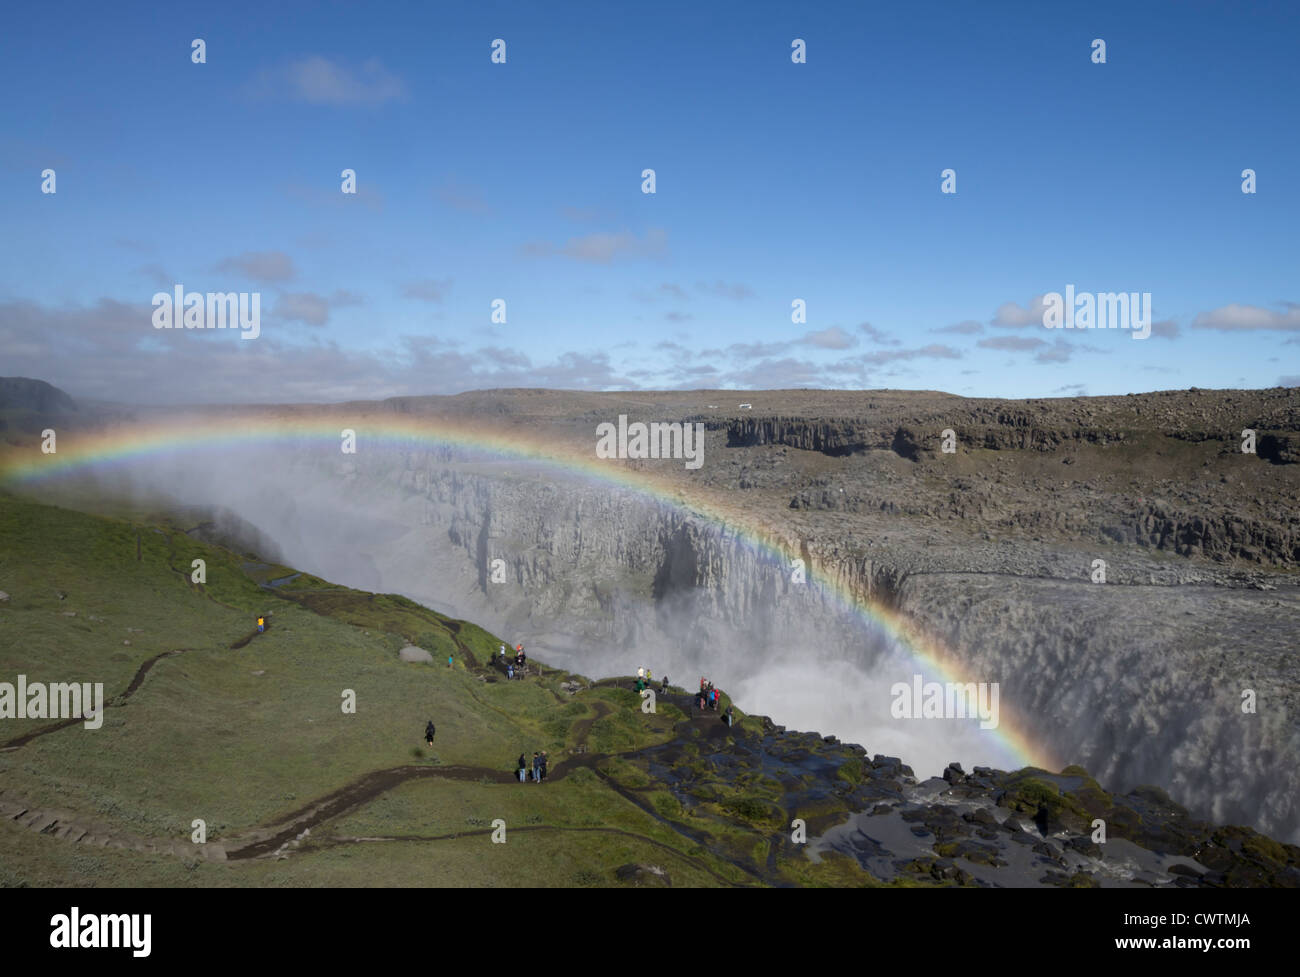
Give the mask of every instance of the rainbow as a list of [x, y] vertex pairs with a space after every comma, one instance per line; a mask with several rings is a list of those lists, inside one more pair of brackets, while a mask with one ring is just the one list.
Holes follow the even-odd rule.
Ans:
[[[232, 409], [129, 423], [97, 430], [59, 432], [55, 453], [43, 453], [38, 442], [22, 448], [10, 446], [0, 458], [0, 484], [21, 490], [79, 472], [102, 470], [213, 449], [248, 449], [316, 443], [338, 452], [343, 429], [354, 430], [358, 453], [376, 445], [391, 448], [451, 448], [488, 459], [534, 462], [580, 478], [621, 487], [720, 527], [760, 554], [787, 566], [798, 552], [758, 520], [706, 491], [687, 491], [655, 472], [595, 457], [594, 438], [585, 448], [459, 418], [425, 414], [408, 414], [363, 407]], [[805, 582], [872, 627], [882, 629], [910, 656], [919, 672], [931, 680], [966, 684], [973, 681], [963, 663], [905, 618], [852, 590], [812, 565], [805, 570]], [[1010, 768], [1034, 766], [1050, 770], [1061, 769], [1044, 744], [1033, 739], [1008, 703], [1000, 703], [998, 728], [986, 731], [1000, 746]]]

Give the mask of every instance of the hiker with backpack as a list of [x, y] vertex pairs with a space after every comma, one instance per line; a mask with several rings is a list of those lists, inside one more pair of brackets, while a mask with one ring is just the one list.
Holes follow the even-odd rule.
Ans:
[[430, 718], [427, 722], [425, 733], [426, 744], [431, 747], [433, 745], [436, 729]]

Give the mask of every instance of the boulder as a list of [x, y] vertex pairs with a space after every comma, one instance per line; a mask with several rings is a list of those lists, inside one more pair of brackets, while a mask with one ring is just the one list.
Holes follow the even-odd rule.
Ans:
[[408, 645], [399, 650], [399, 656], [402, 661], [432, 663], [433, 659], [432, 655], [427, 651], [417, 646], [412, 645]]

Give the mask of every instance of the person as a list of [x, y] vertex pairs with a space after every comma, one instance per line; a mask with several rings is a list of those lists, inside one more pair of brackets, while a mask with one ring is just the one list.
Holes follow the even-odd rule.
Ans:
[[639, 694], [644, 692], [646, 685], [644, 678], [638, 677], [635, 684], [636, 690]]
[[546, 751], [542, 751], [540, 761], [540, 779], [545, 780], [547, 772], [548, 757]]
[[257, 629], [258, 633], [263, 633], [265, 628], [264, 626], [265, 622], [263, 617], [259, 616], [257, 619]]
[[669, 681], [668, 676], [665, 675], [662, 680], [661, 689], [661, 693], [667, 693], [669, 686]]
[[514, 665], [507, 663], [507, 674], [508, 680], [513, 680], [514, 676]]
[[527, 761], [524, 753], [520, 753], [517, 763], [517, 775], [520, 781], [522, 782], [526, 780]]
[[447, 662], [448, 668], [453, 668], [453, 656], [449, 655]]
[[725, 712], [726, 723], [730, 727], [734, 725], [734, 717], [733, 706], [729, 704]]
[[433, 745], [436, 729], [430, 718], [427, 722], [425, 733], [426, 744], [431, 747]]
[[506, 651], [506, 646], [502, 643], [499, 649], [500, 658], [504, 659]]
[[532, 765], [533, 777], [533, 782], [540, 782], [540, 772], [541, 764], [540, 755], [538, 752], [534, 752]]
[[638, 678], [645, 678], [645, 671], [644, 667], [638, 667], [637, 674]]
[[652, 674], [651, 670], [647, 668], [645, 672], [645, 677], [648, 683], [652, 682]]

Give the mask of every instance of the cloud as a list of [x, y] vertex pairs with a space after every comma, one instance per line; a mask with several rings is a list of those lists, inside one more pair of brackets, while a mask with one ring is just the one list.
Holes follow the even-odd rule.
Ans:
[[661, 256], [666, 252], [667, 232], [661, 229], [650, 229], [642, 239], [629, 231], [612, 232], [596, 232], [582, 236], [569, 238], [562, 246], [546, 241], [529, 242], [523, 246], [523, 254], [538, 257], [559, 256], [606, 265], [617, 259]]
[[1286, 310], [1280, 312], [1257, 306], [1242, 304], [1231, 304], [1197, 315], [1193, 323], [1193, 328], [1218, 330], [1226, 332], [1252, 330], [1268, 330], [1289, 331], [1300, 330], [1300, 305], [1289, 302], [1278, 303]]
[[1026, 351], [1036, 349], [1047, 345], [1045, 341], [1039, 338], [1004, 336], [1000, 336], [979, 340], [976, 345], [980, 347], [999, 350]]
[[346, 306], [363, 304], [362, 297], [350, 291], [341, 289], [336, 291], [328, 298], [315, 293], [287, 293], [280, 295], [272, 312], [273, 316], [288, 321], [297, 321], [318, 326], [325, 325], [328, 321], [333, 308]]
[[330, 311], [329, 301], [316, 293], [287, 293], [279, 296], [272, 313], [276, 317], [288, 321], [300, 321], [312, 325], [321, 326], [328, 322]]
[[1174, 320], [1161, 320], [1151, 324], [1151, 336], [1155, 338], [1176, 339], [1180, 334], [1180, 328]]
[[[1050, 347], [1042, 350], [1036, 354], [1035, 361], [1043, 363], [1057, 363], [1069, 361], [1076, 352], [1110, 353], [1111, 350], [1081, 342], [1077, 340], [1070, 340], [1057, 336]], [[1017, 337], [1000, 337], [1006, 339]]]
[[407, 92], [401, 79], [389, 72], [378, 59], [369, 59], [354, 68], [316, 54], [274, 69], [264, 70], [247, 86], [246, 91], [255, 97], [286, 96], [294, 100], [320, 105], [347, 106], [372, 106], [403, 97]]
[[435, 191], [437, 198], [446, 205], [458, 211], [480, 216], [485, 216], [493, 214], [493, 209], [486, 201], [478, 188], [448, 180]]
[[262, 282], [278, 282], [292, 280], [297, 274], [292, 260], [285, 252], [275, 251], [267, 252], [246, 252], [237, 256], [224, 259], [215, 266], [217, 271], [238, 273]]
[[675, 358], [681, 358], [688, 357], [693, 355], [693, 351], [687, 347], [677, 342], [670, 340], [663, 340], [655, 344], [654, 349], [663, 351], [668, 353]]
[[880, 351], [862, 355], [856, 359], [864, 364], [879, 365], [891, 362], [925, 358], [948, 359], [959, 359], [963, 356], [960, 351], [943, 344], [930, 344], [924, 347], [912, 349]]
[[1014, 302], [1008, 301], [999, 306], [991, 323], [992, 325], [1003, 328], [1020, 328], [1043, 325], [1045, 308], [1044, 295], [1038, 295], [1031, 298], [1025, 307]]
[[786, 342], [763, 343], [739, 343], [730, 345], [725, 349], [726, 354], [736, 359], [747, 360], [775, 356], [789, 349], [791, 344]]
[[1277, 385], [1283, 387], [1300, 387], [1300, 375], [1284, 375], [1279, 377]]
[[819, 348], [840, 350], [854, 347], [858, 342], [856, 338], [838, 326], [834, 326], [818, 331], [810, 331], [798, 340], [799, 344], [814, 346]]
[[965, 335], [982, 333], [985, 327], [979, 322], [972, 320], [966, 320], [948, 326], [932, 330], [933, 332], [959, 334]]
[[786, 358], [778, 360], [767, 359], [741, 371], [727, 374], [726, 382], [743, 387], [758, 389], [763, 389], [818, 386], [822, 384], [823, 369], [810, 361]]
[[901, 345], [901, 341], [894, 338], [878, 329], [868, 322], [862, 322], [857, 328], [878, 345], [893, 346]]
[[716, 279], [713, 283], [697, 282], [696, 287], [699, 291], [738, 301], [742, 301], [752, 297], [754, 293], [748, 286], [742, 283], [729, 283]]
[[690, 301], [690, 296], [688, 292], [677, 284], [665, 282], [660, 284], [656, 288], [649, 292], [638, 290], [631, 293], [634, 300], [647, 304], [652, 304], [664, 299], [668, 299], [680, 302]]
[[137, 273], [149, 279], [159, 288], [171, 288], [177, 283], [175, 278], [160, 265], [156, 263], [150, 263], [136, 269]]
[[1036, 354], [1035, 361], [1043, 363], [1067, 362], [1076, 350], [1075, 346], [1071, 343], [1058, 337], [1052, 345], [1047, 349], [1042, 350]]
[[673, 311], [665, 313], [664, 319], [674, 322], [682, 322], [690, 320], [695, 317], [689, 313], [684, 313]]
[[402, 293], [404, 297], [426, 302], [441, 303], [445, 297], [445, 293], [454, 279], [449, 278], [444, 280], [426, 279], [406, 283], [403, 287]]
[[1081, 397], [1085, 395], [1085, 383], [1074, 384], [1066, 385], [1056, 388], [1053, 392], [1057, 393], [1070, 392]]
[[316, 331], [278, 330], [264, 321], [260, 338], [243, 341], [236, 330], [154, 330], [151, 305], [102, 299], [93, 305], [46, 306], [24, 301], [0, 302], [0, 349], [4, 349], [6, 370], [54, 383], [77, 398], [147, 404], [331, 402], [504, 387], [539, 387], [593, 389], [636, 386], [627, 375], [614, 368], [605, 353], [564, 352], [546, 362], [536, 364], [517, 350], [492, 346], [466, 352], [435, 336], [406, 336], [386, 349], [345, 350]]
[[364, 304], [365, 300], [363, 296], [345, 289], [337, 289], [330, 297], [330, 301], [333, 306], [345, 306], [360, 305]]

